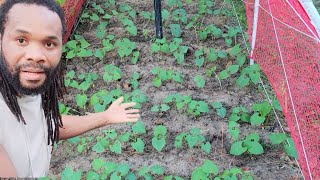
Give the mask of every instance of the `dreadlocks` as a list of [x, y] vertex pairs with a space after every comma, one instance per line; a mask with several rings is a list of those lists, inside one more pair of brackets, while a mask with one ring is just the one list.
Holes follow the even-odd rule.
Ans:
[[[60, 61], [54, 72], [53, 77], [50, 81], [49, 85], [46, 89], [41, 95], [42, 99], [42, 105], [47, 123], [48, 131], [48, 145], [52, 145], [56, 142], [58, 142], [59, 134], [59, 127], [63, 126], [60, 113], [59, 114], [58, 101], [59, 99], [63, 98], [63, 94], [65, 90], [64, 83], [64, 63]], [[62, 35], [66, 34], [65, 33], [65, 24], [63, 11], [60, 6], [56, 4], [54, 0], [7, 0], [0, 8], [0, 33], [2, 39], [4, 32], [8, 13], [11, 8], [16, 4], [33, 4], [46, 7], [51, 11], [57, 13], [62, 23]], [[3, 96], [4, 100], [11, 111], [16, 117], [19, 122], [21, 121], [25, 124], [27, 123], [22, 115], [20, 107], [18, 103], [17, 98], [19, 94], [10, 83], [6, 77], [5, 71], [1, 70], [0, 73], [0, 92]], [[2, 66], [5, 62], [1, 48], [1, 55], [0, 59]], [[1, 43], [3, 42], [1, 39]]]

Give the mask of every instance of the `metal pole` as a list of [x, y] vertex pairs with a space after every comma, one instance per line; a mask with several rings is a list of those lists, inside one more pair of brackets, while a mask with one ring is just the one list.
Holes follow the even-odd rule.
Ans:
[[156, 36], [158, 39], [162, 39], [163, 38], [162, 23], [161, 7], [161, 0], [154, 0], [154, 4], [155, 16], [155, 20], [156, 32]]

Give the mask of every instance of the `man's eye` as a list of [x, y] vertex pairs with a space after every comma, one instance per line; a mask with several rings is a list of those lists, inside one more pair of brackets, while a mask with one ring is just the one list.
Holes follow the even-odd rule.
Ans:
[[49, 48], [53, 47], [55, 45], [53, 43], [49, 42], [44, 44], [46, 45], [45, 46]]
[[17, 41], [21, 44], [22, 44], [26, 43], [25, 39], [21, 38], [20, 37]]

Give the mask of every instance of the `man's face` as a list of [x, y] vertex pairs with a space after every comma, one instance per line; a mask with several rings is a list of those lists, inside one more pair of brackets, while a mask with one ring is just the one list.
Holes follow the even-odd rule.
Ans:
[[43, 92], [50, 83], [56, 68], [60, 60], [62, 51], [62, 24], [58, 15], [45, 7], [36, 5], [16, 4], [9, 11], [7, 21], [5, 25], [5, 29], [0, 41], [1, 53], [0, 66], [0, 70], [4, 72], [6, 77], [11, 85], [15, 88], [18, 93], [25, 94], [38, 94]]

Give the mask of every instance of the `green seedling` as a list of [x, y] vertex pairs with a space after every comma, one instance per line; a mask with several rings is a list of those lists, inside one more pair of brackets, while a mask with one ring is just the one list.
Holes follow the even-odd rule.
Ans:
[[202, 113], [208, 113], [209, 111], [208, 104], [206, 102], [202, 101], [200, 101], [192, 100], [188, 105], [188, 113], [192, 114], [193, 115], [198, 116]]
[[212, 8], [213, 10], [213, 6], [216, 4], [212, 1], [210, 0], [199, 0], [198, 5], [198, 13], [199, 15], [203, 15], [207, 14], [212, 15], [213, 13]]
[[156, 165], [154, 165], [150, 167], [146, 166], [144, 166], [138, 170], [138, 173], [139, 177], [146, 179], [153, 179], [153, 175], [158, 176], [163, 175], [164, 173], [164, 168], [160, 167], [162, 166]]
[[215, 38], [217, 38], [221, 37], [222, 33], [222, 30], [214, 25], [212, 24], [206, 27], [202, 30], [198, 32], [199, 39], [203, 41], [207, 39], [209, 35], [210, 35]]
[[165, 145], [166, 141], [166, 137], [167, 129], [166, 127], [162, 125], [159, 125], [155, 127], [154, 132], [154, 137], [152, 139], [152, 145], [159, 153], [162, 150]]
[[233, 42], [232, 40], [234, 37], [235, 39], [238, 33], [241, 33], [241, 28], [239, 27], [231, 27], [227, 25], [224, 26], [228, 29], [227, 32], [227, 33], [222, 34], [222, 38], [223, 37], [225, 38], [225, 42], [228, 47], [232, 47], [231, 46]]
[[185, 9], [179, 8], [181, 9], [177, 9], [173, 11], [172, 15], [173, 21], [179, 22], [180, 21], [185, 24], [186, 24], [188, 20], [187, 19], [187, 13]]
[[[102, 40], [102, 43], [103, 47], [101, 48], [96, 48], [94, 54], [94, 56], [100, 59], [100, 61], [101, 59], [102, 61], [106, 54], [107, 53], [113, 50], [114, 48], [113, 44], [110, 41], [114, 39], [114, 35], [108, 35], [107, 37]], [[101, 34], [101, 36], [105, 36], [103, 35]]]
[[216, 109], [217, 113], [218, 116], [222, 118], [224, 118], [226, 115], [226, 108], [224, 108], [221, 102], [215, 102], [211, 103], [211, 106]]
[[154, 43], [151, 44], [151, 53], [157, 53], [159, 52], [166, 53], [166, 54], [170, 52], [169, 45], [167, 43], [166, 37], [161, 38], [163, 39], [156, 39]]
[[284, 133], [273, 133], [269, 135], [269, 139], [271, 143], [271, 144], [276, 145], [282, 145], [286, 153], [290, 156], [296, 159], [298, 159], [298, 155], [293, 141], [292, 138], [291, 138]]
[[151, 111], [154, 112], [165, 112], [169, 110], [170, 110], [170, 106], [169, 106], [166, 104], [161, 104], [160, 106], [156, 105], [151, 108]]
[[121, 21], [125, 28], [128, 33], [133, 36], [136, 36], [138, 31], [136, 26], [135, 26], [133, 21], [128, 18], [124, 17], [120, 19], [122, 20]]
[[270, 113], [272, 108], [267, 101], [263, 101], [265, 102], [254, 104], [252, 107], [254, 114], [250, 117], [250, 121], [251, 125], [260, 125], [264, 123], [267, 115]]
[[253, 180], [253, 178], [250, 172], [246, 172], [242, 170], [239, 168], [232, 168], [230, 169], [224, 170], [219, 176], [215, 177], [215, 179], [213, 180], [238, 180], [240, 178], [243, 180]]
[[261, 144], [259, 143], [260, 137], [259, 135], [255, 133], [252, 133], [247, 136], [246, 137], [243, 141], [239, 141], [235, 142], [231, 145], [230, 154], [238, 156], [244, 154], [242, 153], [248, 152], [249, 154], [258, 155], [264, 153], [264, 150]]
[[136, 138], [136, 136], [140, 134], [144, 134], [146, 133], [145, 126], [142, 121], [140, 121], [136, 122], [134, 125], [133, 124], [131, 128], [133, 132], [133, 135], [131, 136], [135, 136], [132, 138], [134, 138], [131, 143], [131, 147], [137, 151], [137, 152], [142, 153], [144, 152], [145, 144], [143, 140], [139, 138]]
[[212, 179], [218, 174], [219, 170], [217, 166], [211, 161], [209, 160], [205, 160], [202, 165], [198, 167], [193, 171], [191, 176], [191, 180], [206, 179]]
[[232, 109], [232, 112], [230, 116], [229, 117], [229, 121], [233, 121], [237, 122], [238, 120], [242, 120], [241, 121], [249, 123], [250, 121], [250, 117], [248, 113], [248, 111], [245, 107], [241, 106], [237, 107], [236, 107]]
[[67, 168], [66, 166], [61, 174], [61, 180], [66, 180], [70, 179], [75, 180], [81, 180], [82, 175], [82, 171], [74, 171], [72, 167], [67, 166]]
[[199, 68], [203, 65], [205, 60], [204, 56], [205, 52], [204, 54], [204, 48], [199, 48], [201, 49], [196, 50], [195, 55], [195, 60], [196, 64]]
[[177, 38], [181, 37], [181, 28], [179, 24], [170, 24], [169, 26], [172, 34], [173, 36], [173, 37]]
[[96, 22], [100, 21], [100, 18], [98, 14], [93, 12], [84, 12], [81, 16], [82, 19], [89, 19], [94, 22]]
[[136, 18], [136, 14], [137, 14], [135, 10], [129, 5], [125, 3], [121, 4], [120, 3], [119, 10], [119, 11], [123, 13], [127, 13], [130, 17], [134, 19]]
[[133, 89], [137, 89], [139, 84], [138, 79], [139, 81], [140, 77], [139, 73], [134, 72], [131, 77], [130, 82], [131, 85]]
[[109, 105], [115, 100], [121, 96], [122, 92], [120, 89], [114, 89], [109, 92], [104, 90], [99, 91], [93, 94], [90, 99], [90, 105], [93, 106], [95, 112], [101, 112], [105, 110], [108, 105]]
[[257, 64], [251, 65], [241, 70], [240, 77], [237, 79], [236, 84], [241, 88], [245, 87], [246, 86], [251, 82], [256, 85], [257, 84], [259, 83], [260, 79], [260, 65]]
[[93, 54], [92, 50], [88, 49], [90, 45], [84, 38], [82, 38], [78, 40], [72, 40], [67, 42], [65, 46], [64, 44], [63, 51], [65, 54], [66, 52], [66, 57], [67, 59], [71, 59], [75, 57], [81, 57], [81, 58], [85, 57], [89, 57], [93, 55]]
[[204, 136], [202, 136], [199, 128], [194, 128], [190, 130], [190, 133], [181, 132], [177, 137], [176, 135], [174, 146], [175, 145], [176, 148], [182, 148], [184, 143], [185, 142], [186, 142], [189, 148], [198, 147], [202, 149], [205, 152], [209, 154], [211, 151], [211, 144], [205, 140]]
[[103, 75], [104, 82], [105, 80], [107, 83], [121, 79], [122, 73], [119, 67], [116, 66], [111, 64], [107, 64], [104, 69], [105, 71]]
[[186, 54], [188, 50], [188, 46], [185, 46], [181, 45], [182, 41], [182, 39], [178, 38], [174, 38], [172, 42], [170, 42], [169, 47], [171, 53], [173, 53], [173, 55], [177, 61], [178, 64], [182, 64], [184, 60], [185, 56], [185, 54]]
[[227, 67], [228, 68], [224, 70], [219, 73], [218, 74], [218, 78], [221, 80], [228, 78], [232, 75], [238, 72], [239, 68], [239, 65], [231, 65]]
[[[133, 91], [131, 95], [131, 101], [136, 103], [135, 109], [136, 108], [141, 108], [141, 104], [147, 102], [147, 98], [145, 94], [139, 89], [137, 89]], [[130, 99], [129, 97], [128, 99]]]
[[133, 52], [133, 51], [136, 47], [136, 43], [129, 40], [130, 39], [124, 38], [122, 39], [117, 39], [114, 45], [117, 49], [117, 52], [120, 57], [121, 58], [130, 56]]
[[101, 15], [105, 14], [105, 12], [103, 8], [102, 9], [101, 5], [99, 5], [94, 2], [91, 3], [91, 4], [95, 11], [96, 10], [99, 14], [103, 14]]
[[60, 102], [59, 103], [59, 113], [62, 115], [66, 115], [70, 113], [68, 112], [72, 109], [71, 108]]
[[178, 72], [174, 72], [173, 70], [166, 70], [158, 67], [154, 67], [151, 71], [152, 74], [157, 76], [153, 79], [153, 85], [156, 87], [160, 87], [162, 84], [162, 82], [172, 80], [179, 83], [183, 83], [183, 78], [182, 74]]
[[193, 79], [195, 83], [198, 88], [204, 88], [204, 87], [206, 83], [206, 82], [203, 76], [201, 75], [196, 75]]
[[109, 130], [106, 130], [102, 131], [106, 134], [103, 136], [97, 136], [96, 138], [97, 142], [92, 148], [92, 150], [98, 153], [101, 153], [108, 149], [113, 152], [117, 154], [121, 154], [122, 152], [122, 146], [121, 142], [117, 139], [116, 139], [118, 136], [115, 130], [113, 129]]
[[168, 6], [171, 7], [179, 7], [179, 8], [183, 7], [183, 3], [182, 0], [168, 0], [167, 3]]

